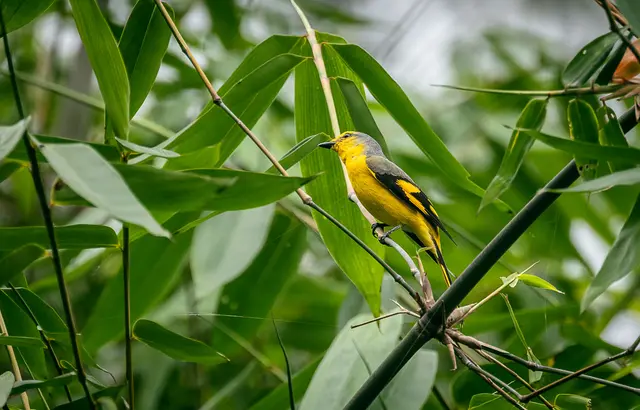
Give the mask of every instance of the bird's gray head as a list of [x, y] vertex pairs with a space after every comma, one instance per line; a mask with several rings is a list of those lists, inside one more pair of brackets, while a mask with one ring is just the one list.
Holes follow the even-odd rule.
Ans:
[[365, 155], [383, 155], [382, 150], [377, 141], [370, 136], [364, 133], [352, 131], [346, 131], [330, 141], [318, 144], [319, 147], [335, 150], [341, 157], [348, 155], [352, 156], [364, 154]]

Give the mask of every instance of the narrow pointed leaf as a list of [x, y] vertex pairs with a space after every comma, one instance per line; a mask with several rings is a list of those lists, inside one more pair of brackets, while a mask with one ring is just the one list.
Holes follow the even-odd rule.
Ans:
[[158, 236], [170, 236], [139, 201], [116, 170], [103, 158], [89, 146], [82, 144], [41, 144], [34, 138], [40, 150], [63, 181], [84, 198], [95, 206], [104, 210], [120, 220], [141, 226], [151, 233]]
[[[29, 314], [29, 310], [35, 316], [39, 324], [43, 330], [49, 333], [66, 334], [67, 330], [66, 324], [55, 309], [44, 301], [44, 300], [29, 289], [21, 287], [15, 289], [19, 293], [19, 297], [13, 290], [2, 291], [6, 294], [18, 305], [23, 312]], [[28, 310], [22, 303], [23, 299], [28, 308]]]
[[617, 0], [616, 5], [622, 13], [628, 20], [630, 26], [636, 36], [640, 36], [640, 9], [637, 2], [633, 0]]
[[98, 5], [95, 0], [70, 0], [74, 19], [88, 57], [96, 76], [109, 118], [117, 135], [121, 138], [126, 138], [128, 134], [129, 120], [129, 97], [130, 91], [127, 71], [113, 34]]
[[589, 286], [582, 300], [581, 307], [583, 311], [587, 309], [595, 299], [611, 286], [615, 282], [632, 272], [640, 269], [640, 248], [638, 245], [640, 242], [640, 194], [637, 198], [634, 206], [620, 233], [616, 239], [603, 264], [596, 276]]
[[12, 175], [19, 170], [26, 166], [25, 164], [17, 161], [7, 160], [0, 162], [0, 183]]
[[[123, 387], [121, 384], [116, 386], [111, 386], [104, 389], [93, 392], [91, 394], [94, 400], [96, 400], [98, 403], [103, 402], [104, 404], [103, 398], [114, 398], [118, 396]], [[85, 410], [90, 408], [87, 397], [83, 396], [70, 402], [59, 405], [51, 410]]]
[[[439, 138], [420, 114], [402, 89], [375, 59], [359, 46], [352, 44], [332, 44], [331, 47], [336, 50], [349, 66], [362, 80], [376, 100], [380, 103], [406, 132], [423, 152], [446, 175], [454, 182], [466, 190], [481, 197], [485, 191], [469, 179], [469, 174], [466, 170], [449, 151], [443, 141]], [[504, 210], [508, 209], [504, 203], [500, 203], [500, 207]]]
[[[318, 144], [329, 139], [328, 135], [324, 133], [318, 133], [320, 134], [313, 135], [306, 138], [296, 144], [286, 153], [282, 157], [279, 161], [283, 168], [287, 170], [299, 162], [316, 149]], [[275, 166], [271, 166], [268, 170], [264, 171], [267, 173], [278, 173]]]
[[124, 140], [116, 137], [116, 141], [122, 146], [135, 153], [147, 154], [153, 156], [164, 158], [175, 158], [181, 156], [178, 153], [165, 149], [154, 147], [147, 147], [136, 144], [130, 141]]
[[229, 360], [212, 348], [199, 341], [185, 337], [171, 331], [152, 321], [140, 319], [136, 322], [133, 329], [133, 334], [136, 339], [152, 348], [157, 350], [177, 360], [212, 365], [223, 363]]
[[518, 280], [530, 286], [536, 287], [544, 289], [553, 291], [559, 293], [564, 293], [558, 289], [550, 283], [543, 279], [535, 275], [523, 273], [518, 275]]
[[11, 394], [16, 395], [29, 390], [33, 389], [37, 389], [49, 387], [55, 387], [64, 386], [69, 384], [75, 380], [77, 376], [75, 372], [70, 372], [45, 380], [26, 380], [15, 382], [12, 389]]
[[11, 393], [12, 388], [15, 380], [13, 373], [8, 370], [0, 375], [0, 405], [4, 407]]
[[4, 336], [0, 336], [0, 345], [4, 346], [25, 347], [36, 347], [45, 348], [44, 344], [40, 338], [33, 337], [17, 336], [6, 336], [2, 335]]
[[[56, 238], [60, 249], [86, 249], [95, 248], [118, 247], [118, 242], [117, 237], [114, 231], [110, 227], [99, 225], [69, 225], [56, 227]], [[26, 226], [13, 228], [7, 227], [0, 228], [0, 250], [6, 250], [13, 251], [31, 244], [36, 245], [44, 249], [49, 249], [50, 245], [46, 227], [42, 226]]]
[[0, 162], [11, 153], [14, 149], [26, 131], [29, 123], [29, 119], [27, 118], [11, 126], [0, 126]]
[[[107, 160], [110, 162], [120, 162], [121, 158], [118, 150], [115, 146], [91, 142], [82, 142], [82, 143], [91, 147]], [[44, 135], [37, 134], [33, 136], [40, 142], [44, 144], [77, 144], [81, 142], [77, 140], [68, 138]], [[28, 162], [29, 160], [24, 144], [18, 144], [14, 150], [9, 154], [7, 158], [18, 161]], [[47, 159], [39, 152], [37, 152], [37, 157], [39, 162], [47, 162]]]
[[[45, 12], [54, 2], [54, 0], [4, 0], [0, 3], [0, 7], [5, 24], [7, 33], [9, 33], [29, 23]], [[3, 35], [1, 32], [0, 37]]]
[[[152, 1], [144, 0], [138, 0], [133, 9], [126, 23], [119, 42], [119, 47], [129, 80], [130, 88], [129, 118], [134, 116], [148, 95], [152, 87], [170, 40], [171, 32], [160, 11]], [[163, 4], [173, 18], [173, 10], [168, 4]]]
[[595, 39], [582, 48], [569, 63], [562, 74], [562, 80], [565, 86], [570, 87], [578, 87], [584, 85], [601, 66], [611, 51], [615, 43], [619, 38], [616, 33], [610, 32]]
[[542, 142], [554, 148], [586, 159], [590, 158], [604, 160], [622, 160], [634, 163], [640, 163], [640, 150], [635, 148], [627, 147], [629, 148], [609, 146], [603, 146], [599, 144], [568, 139], [554, 136], [536, 131], [523, 129], [521, 131]]
[[594, 192], [602, 191], [617, 186], [626, 186], [640, 184], [640, 168], [634, 168], [614, 173], [568, 188], [551, 190], [551, 192], [573, 193]]
[[525, 106], [516, 123], [516, 129], [513, 130], [499, 169], [496, 175], [492, 180], [487, 189], [482, 199], [480, 206], [480, 210], [501, 196], [510, 186], [522, 164], [526, 155], [534, 142], [534, 138], [519, 130], [521, 128], [536, 130], [540, 130], [545, 120], [548, 100], [533, 99]]
[[558, 394], [554, 399], [554, 407], [563, 410], [592, 410], [592, 400], [586, 397], [573, 394]]
[[[261, 410], [286, 409], [289, 404], [289, 391], [287, 383], [283, 383], [274, 389], [257, 403], [252, 406], [249, 410]], [[321, 356], [306, 366], [292, 377], [292, 382], [295, 402], [299, 402], [307, 388], [320, 362]]]
[[[233, 319], [239, 317], [268, 317], [275, 300], [289, 278], [296, 273], [303, 253], [306, 247], [306, 229], [298, 221], [280, 213], [276, 213], [263, 247], [250, 264], [236, 279], [224, 286], [218, 307], [216, 311], [221, 316], [216, 320], [231, 329], [239, 336], [251, 342], [263, 322], [256, 320], [245, 320], [239, 322]], [[215, 347], [230, 357], [244, 350], [227, 336], [216, 330], [214, 337]], [[251, 299], [251, 303], [245, 302]]]
[[[629, 145], [621, 128], [615, 112], [607, 106], [602, 106], [596, 112], [600, 128], [599, 135], [599, 141], [601, 146], [610, 146], [628, 148]], [[609, 160], [608, 163], [611, 172], [615, 172], [625, 170], [633, 167], [633, 165], [627, 162], [615, 160]]]
[[[508, 308], [514, 327], [519, 338], [526, 351], [528, 360], [532, 361], [536, 363], [540, 364], [540, 362], [535, 356], [532, 350], [527, 343], [524, 334], [521, 329], [511, 305], [507, 296], [503, 294], [501, 294]], [[529, 370], [529, 382], [534, 383], [540, 380], [542, 376], [542, 372], [539, 371]]]
[[37, 246], [28, 244], [6, 254], [0, 254], [0, 285], [4, 285], [18, 275], [32, 263], [45, 255], [44, 248]]
[[[574, 99], [569, 102], [567, 113], [569, 125], [570, 137], [572, 140], [582, 142], [599, 146], [599, 131], [597, 119], [593, 108], [586, 102], [582, 100]], [[575, 158], [576, 164], [580, 173], [585, 180], [589, 180], [594, 178], [597, 171], [598, 161], [586, 158], [576, 155]]]

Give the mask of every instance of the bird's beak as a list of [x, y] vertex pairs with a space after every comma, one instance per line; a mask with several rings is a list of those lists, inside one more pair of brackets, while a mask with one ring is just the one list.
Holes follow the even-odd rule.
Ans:
[[335, 144], [335, 142], [330, 141], [326, 141], [328, 142], [325, 142], [318, 144], [318, 148], [319, 147], [327, 149], [331, 149]]

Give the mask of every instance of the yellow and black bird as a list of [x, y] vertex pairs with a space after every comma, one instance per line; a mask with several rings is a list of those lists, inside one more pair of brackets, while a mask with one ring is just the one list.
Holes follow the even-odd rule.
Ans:
[[393, 227], [385, 233], [385, 237], [400, 228], [439, 265], [442, 271], [447, 287], [451, 285], [451, 279], [441, 250], [439, 228], [453, 240], [440, 220], [432, 204], [426, 195], [402, 169], [386, 158], [379, 144], [371, 137], [364, 133], [349, 131], [342, 134], [330, 141], [319, 144], [319, 147], [330, 149], [336, 152], [345, 165], [355, 193], [362, 204], [380, 223], [372, 225], [372, 233], [379, 227]]

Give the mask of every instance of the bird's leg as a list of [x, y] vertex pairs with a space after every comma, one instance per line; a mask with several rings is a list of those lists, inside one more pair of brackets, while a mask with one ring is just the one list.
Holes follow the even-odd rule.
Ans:
[[389, 226], [388, 224], [380, 223], [377, 222], [371, 225], [371, 231], [373, 236], [377, 238], [377, 236], [375, 231], [379, 228], [380, 228], [384, 230], [385, 227]]
[[392, 228], [379, 237], [379, 242], [383, 244], [383, 245], [385, 244], [385, 240], [389, 237], [390, 234], [396, 231], [402, 227], [403, 226], [399, 225]]

